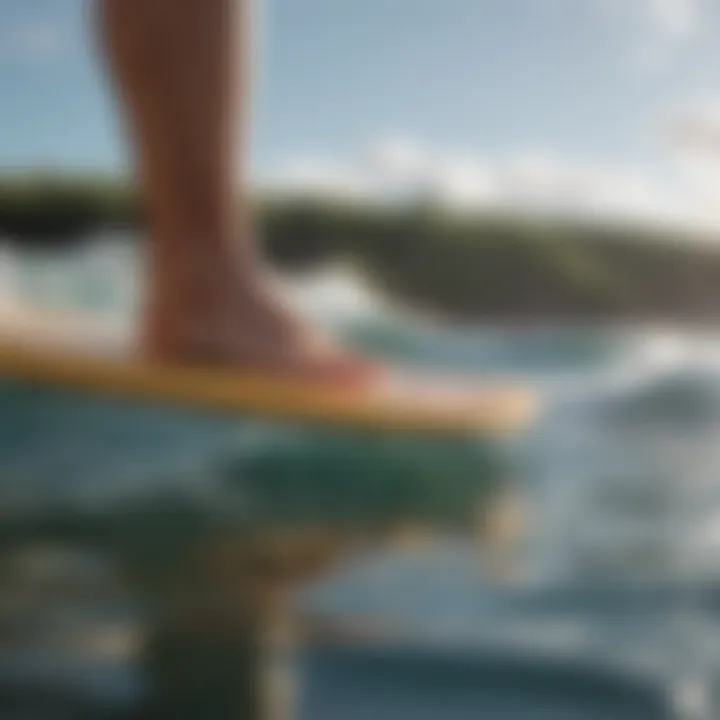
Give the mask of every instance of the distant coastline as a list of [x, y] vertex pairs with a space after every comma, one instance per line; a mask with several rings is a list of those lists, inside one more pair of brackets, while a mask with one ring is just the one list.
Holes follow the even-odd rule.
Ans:
[[[255, 202], [256, 227], [267, 257], [284, 270], [304, 270], [337, 261], [349, 261], [383, 295], [423, 311], [461, 321], [492, 324], [581, 323], [585, 322], [715, 324], [720, 316], [720, 239], [679, 229], [582, 223], [565, 219], [484, 213], [456, 216], [426, 200], [400, 206], [367, 206], [316, 199], [262, 198]], [[142, 211], [136, 194], [127, 182], [106, 176], [8, 175], [0, 178], [0, 239], [25, 246], [55, 247], [76, 242], [105, 227], [138, 228], [142, 226]]]

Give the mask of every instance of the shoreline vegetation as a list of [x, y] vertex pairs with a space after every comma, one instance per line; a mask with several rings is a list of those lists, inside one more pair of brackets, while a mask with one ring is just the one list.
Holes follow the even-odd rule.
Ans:
[[[461, 321], [522, 322], [675, 322], [712, 325], [720, 315], [720, 244], [711, 237], [679, 229], [579, 222], [548, 217], [484, 212], [456, 215], [441, 209], [428, 197], [393, 207], [314, 199], [256, 198], [254, 209], [257, 231], [267, 257], [285, 270], [307, 270], [328, 262], [348, 260], [384, 295], [424, 311]], [[141, 228], [143, 212], [131, 183], [102, 175], [9, 174], [0, 177], [0, 239], [23, 246], [61, 247], [108, 228]]]

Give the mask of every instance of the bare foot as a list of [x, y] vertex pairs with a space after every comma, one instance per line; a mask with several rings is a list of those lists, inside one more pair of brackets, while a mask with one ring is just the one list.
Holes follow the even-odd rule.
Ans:
[[184, 362], [234, 367], [273, 373], [308, 381], [339, 383], [345, 386], [365, 386], [379, 380], [381, 368], [338, 347], [328, 338], [294, 313], [268, 283], [243, 283], [234, 285], [226, 292], [218, 292], [214, 299], [185, 308], [186, 303], [169, 304], [164, 310], [156, 309], [152, 312], [146, 330], [146, 345], [152, 358], [167, 362]]

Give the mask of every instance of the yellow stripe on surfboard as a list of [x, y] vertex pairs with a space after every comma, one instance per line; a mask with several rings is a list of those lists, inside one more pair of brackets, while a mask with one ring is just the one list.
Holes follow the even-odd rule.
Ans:
[[189, 408], [196, 408], [242, 416], [253, 416], [366, 430], [442, 434], [502, 434], [522, 430], [535, 414], [537, 402], [532, 392], [512, 386], [453, 382], [450, 389], [400, 373], [395, 383], [392, 378], [375, 389], [349, 390], [297, 381], [268, 373], [197, 367], [160, 365], [138, 359], [111, 342], [101, 330], [77, 315], [61, 317], [54, 314], [0, 316], [0, 380], [20, 381]]

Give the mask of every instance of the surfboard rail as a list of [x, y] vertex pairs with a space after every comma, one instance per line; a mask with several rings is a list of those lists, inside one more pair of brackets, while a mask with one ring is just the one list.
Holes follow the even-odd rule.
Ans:
[[[5, 332], [0, 318], [0, 380], [15, 381], [201, 410], [369, 431], [444, 434], [500, 435], [520, 431], [532, 420], [538, 409], [538, 401], [532, 391], [506, 383], [487, 380], [476, 381], [450, 377], [433, 380], [401, 371], [389, 373], [388, 379], [371, 388], [347, 388], [295, 380], [270, 373], [154, 363], [119, 352], [88, 326], [82, 329], [71, 344], [44, 344], [37, 339], [43, 337], [42, 324], [35, 323], [26, 333]], [[59, 335], [56, 317], [51, 331]]]

